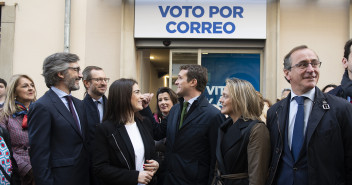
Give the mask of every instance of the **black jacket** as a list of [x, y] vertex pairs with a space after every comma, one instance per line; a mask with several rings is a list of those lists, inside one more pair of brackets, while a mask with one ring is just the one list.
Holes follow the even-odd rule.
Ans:
[[[346, 101], [338, 97], [328, 94], [323, 94], [316, 86], [315, 98], [309, 118], [306, 133], [306, 146], [308, 161], [308, 178], [309, 185], [324, 185], [341, 184], [352, 185], [352, 109], [352, 105]], [[269, 171], [268, 179], [266, 184], [271, 185], [277, 177], [280, 160], [283, 151], [284, 143], [284, 130], [287, 117], [289, 113], [289, 108], [291, 93], [288, 97], [274, 105], [268, 110], [267, 119], [267, 126], [270, 133], [272, 156]]]
[[[93, 167], [94, 173], [104, 185], [113, 185], [117, 184], [130, 185], [136, 185], [138, 182], [139, 171], [136, 171], [135, 162], [135, 155], [133, 147], [126, 129], [123, 124], [117, 124], [111, 121], [105, 121], [97, 127], [95, 138], [93, 141]], [[149, 119], [143, 119], [143, 121], [136, 119], [136, 123], [144, 143], [145, 153], [145, 160], [155, 159], [155, 155], [156, 157], [154, 142], [152, 135], [152, 124]], [[149, 185], [155, 183], [154, 179]]]

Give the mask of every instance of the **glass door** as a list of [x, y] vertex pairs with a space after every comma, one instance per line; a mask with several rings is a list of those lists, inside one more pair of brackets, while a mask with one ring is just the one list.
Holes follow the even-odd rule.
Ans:
[[169, 68], [169, 74], [171, 74], [169, 80], [169, 87], [175, 91], [176, 93], [177, 86], [176, 88], [175, 82], [177, 79], [179, 71], [180, 71], [179, 68], [181, 65], [190, 64], [200, 64], [199, 54], [199, 50], [197, 49], [180, 50], [174, 49], [175, 50], [170, 50], [170, 55], [169, 53], [170, 60], [169, 58], [170, 63]]

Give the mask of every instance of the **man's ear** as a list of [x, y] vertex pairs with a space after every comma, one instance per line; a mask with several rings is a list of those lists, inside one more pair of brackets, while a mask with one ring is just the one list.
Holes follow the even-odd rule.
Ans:
[[347, 59], [344, 57], [343, 56], [342, 63], [344, 68], [347, 69], [348, 68], [348, 64], [346, 63], [348, 63], [348, 59]]
[[196, 87], [197, 85], [197, 79], [192, 79], [190, 82], [191, 87]]
[[59, 78], [60, 78], [64, 79], [64, 75], [63, 72], [58, 72], [57, 74]]
[[291, 78], [290, 80], [290, 75], [288, 74], [292, 71], [285, 69], [283, 70], [285, 79], [289, 82], [290, 82]]
[[90, 85], [90, 82], [87, 80], [83, 80], [83, 83], [86, 89], [88, 89]]

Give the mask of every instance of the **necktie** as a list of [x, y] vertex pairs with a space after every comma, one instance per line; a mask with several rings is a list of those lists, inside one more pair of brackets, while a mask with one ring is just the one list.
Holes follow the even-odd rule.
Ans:
[[95, 101], [96, 106], [97, 108], [98, 118], [99, 122], [101, 122], [99, 108], [99, 104], [102, 102], [98, 101]]
[[186, 114], [187, 114], [187, 108], [189, 104], [189, 102], [183, 102], [183, 106], [180, 119], [179, 130], [181, 128]]
[[292, 140], [291, 151], [296, 162], [303, 144], [304, 138], [304, 101], [305, 97], [301, 96], [296, 96], [295, 99], [298, 104], [298, 107], [294, 125], [293, 135]]
[[74, 119], [74, 121], [79, 131], [80, 129], [81, 131], [80, 126], [78, 120], [78, 118], [75, 111], [73, 107], [72, 97], [68, 95], [66, 96], [65, 97], [68, 103], [69, 107], [69, 109]]

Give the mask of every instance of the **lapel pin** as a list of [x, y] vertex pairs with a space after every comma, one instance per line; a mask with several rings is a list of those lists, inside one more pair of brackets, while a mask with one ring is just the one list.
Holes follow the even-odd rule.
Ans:
[[326, 110], [330, 109], [330, 107], [328, 103], [324, 100], [323, 101], [323, 105], [322, 106], [324, 110]]

